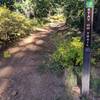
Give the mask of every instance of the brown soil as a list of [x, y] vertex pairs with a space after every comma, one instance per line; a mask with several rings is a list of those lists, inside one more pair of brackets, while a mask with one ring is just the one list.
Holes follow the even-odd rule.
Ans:
[[66, 92], [65, 88], [64, 77], [63, 75], [59, 77], [55, 75], [48, 71], [43, 72], [45, 73], [40, 74], [38, 69], [40, 65], [43, 65], [43, 62], [47, 60], [48, 56], [53, 50], [53, 44], [50, 40], [50, 35], [52, 32], [52, 30], [45, 29], [45, 30], [36, 33], [24, 39], [17, 43], [17, 45], [13, 47], [11, 47], [7, 50], [10, 52], [11, 56], [11, 57], [6, 59], [2, 57], [1, 59], [0, 57], [0, 100], [71, 100], [67, 98], [66, 97]]

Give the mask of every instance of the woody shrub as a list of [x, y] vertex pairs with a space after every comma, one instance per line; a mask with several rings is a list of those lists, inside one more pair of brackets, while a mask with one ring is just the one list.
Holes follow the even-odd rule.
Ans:
[[24, 15], [18, 13], [12, 12], [6, 8], [4, 7], [0, 7], [0, 42], [1, 44], [7, 42], [9, 42], [10, 40], [10, 42], [14, 40], [27, 35], [31, 33], [32, 31], [33, 23], [28, 19], [24, 17], [26, 16], [22, 16]]

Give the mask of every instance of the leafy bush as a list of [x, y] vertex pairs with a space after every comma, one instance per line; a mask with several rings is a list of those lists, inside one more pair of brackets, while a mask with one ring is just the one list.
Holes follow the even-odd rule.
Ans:
[[[61, 6], [63, 1], [61, 0], [57, 1], [59, 0], [36, 0], [35, 3], [36, 3], [35, 12], [36, 17], [42, 18], [43, 17], [47, 17], [48, 15], [52, 15], [56, 14], [60, 11], [62, 7]], [[59, 8], [60, 8], [60, 9], [59, 10]]]
[[32, 30], [33, 24], [30, 20], [25, 18], [25, 16], [22, 16], [24, 15], [18, 13], [12, 12], [6, 8], [4, 7], [0, 7], [0, 41], [3, 41], [0, 43], [11, 41], [19, 37], [26, 36], [24, 35], [30, 34], [30, 33]]
[[65, 10], [64, 11], [66, 18], [66, 23], [70, 25], [70, 26], [79, 27], [81, 28], [83, 25], [82, 26], [83, 21], [83, 17], [84, 13], [83, 14], [84, 10], [84, 2], [83, 2], [80, 0], [65, 0], [64, 7]]
[[32, 17], [31, 16], [40, 18], [45, 17], [47, 17], [48, 14], [50, 9], [49, 10], [50, 6], [49, 3], [50, 5], [50, 1], [48, 0], [23, 0], [21, 1], [16, 1], [14, 4], [14, 6], [16, 10], [17, 11], [24, 14], [28, 17]]
[[91, 79], [91, 86], [92, 90], [96, 93], [97, 96], [100, 96], [100, 79]]
[[36, 18], [40, 18], [47, 17], [49, 15], [53, 15], [63, 11], [63, 9], [62, 5], [64, 2], [64, 0], [58, 0], [60, 1], [56, 0], [22, 0], [14, 2], [14, 6], [15, 10], [26, 15], [27, 17], [31, 17], [31, 16]]
[[45, 17], [47, 17], [50, 9], [50, 4], [49, 6], [50, 2], [49, 0], [36, 0], [36, 6], [35, 11], [35, 15], [40, 18]]
[[82, 43], [80, 38], [79, 37], [75, 37], [70, 40], [65, 40], [61, 42], [59, 42], [57, 49], [52, 56], [52, 65], [53, 69], [57, 71], [58, 70], [63, 70], [65, 68], [71, 68], [75, 71], [77, 72], [78, 70], [78, 73], [81, 69], [83, 56], [83, 43]]
[[34, 0], [23, 0], [21, 1], [17, 1], [14, 3], [14, 7], [16, 11], [22, 13], [27, 17], [30, 18], [28, 17], [34, 16], [34, 15], [35, 2], [32, 1]]
[[5, 6], [12, 10], [13, 8], [14, 0], [0, 0], [0, 5], [7, 5]]

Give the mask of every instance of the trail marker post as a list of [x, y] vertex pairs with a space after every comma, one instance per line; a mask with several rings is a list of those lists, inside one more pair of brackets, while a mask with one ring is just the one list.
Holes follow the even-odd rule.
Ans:
[[88, 96], [89, 94], [90, 80], [90, 66], [91, 52], [91, 35], [93, 28], [93, 18], [94, 4], [94, 0], [84, 0], [85, 7], [84, 12], [85, 13], [84, 18], [84, 47], [83, 62], [83, 67], [82, 82], [82, 95], [84, 96]]

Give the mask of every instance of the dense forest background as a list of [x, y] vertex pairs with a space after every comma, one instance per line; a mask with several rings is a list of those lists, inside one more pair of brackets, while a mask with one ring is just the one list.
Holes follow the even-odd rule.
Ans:
[[[64, 23], [64, 27], [66, 27], [66, 29], [61, 31], [57, 31], [52, 37], [53, 42], [54, 40], [55, 47], [55, 51], [51, 55], [48, 64], [49, 62], [49, 69], [56, 73], [62, 73], [66, 68], [70, 74], [71, 73], [69, 76], [69, 84], [74, 80], [77, 82], [72, 84], [82, 85], [81, 84], [82, 65], [83, 63], [83, 37], [84, 17], [84, 0], [0, 0], [0, 50], [4, 52], [4, 56], [7, 57], [7, 50], [5, 53], [5, 48], [19, 40], [30, 35], [35, 31], [36, 31], [37, 26], [38, 28], [47, 27], [55, 27], [60, 23]], [[91, 47], [92, 51], [91, 66], [92, 66], [91, 75], [91, 87], [92, 91], [94, 91], [96, 96], [100, 96], [100, 79], [96, 73], [99, 73], [100, 69], [100, 36], [100, 0], [95, 0], [94, 17], [94, 30], [92, 36], [92, 40], [93, 42]], [[95, 74], [94, 72], [95, 69]]]

